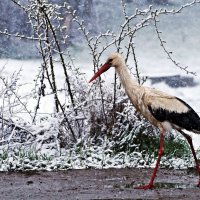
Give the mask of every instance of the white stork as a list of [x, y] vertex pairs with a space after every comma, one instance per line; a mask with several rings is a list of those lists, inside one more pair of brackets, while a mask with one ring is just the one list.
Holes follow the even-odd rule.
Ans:
[[112, 53], [109, 57], [106, 62], [94, 75], [89, 82], [91, 82], [94, 80], [111, 67], [114, 67], [119, 77], [127, 95], [138, 112], [142, 114], [150, 123], [159, 128], [160, 134], [160, 145], [158, 153], [158, 158], [152, 175], [150, 181], [148, 185], [136, 187], [138, 189], [149, 189], [154, 187], [153, 183], [156, 176], [156, 174], [160, 161], [162, 155], [163, 155], [164, 150], [163, 146], [165, 133], [174, 129], [178, 130], [187, 140], [189, 144], [196, 163], [196, 168], [199, 175], [199, 180], [197, 186], [200, 187], [200, 169], [196, 155], [193, 145], [191, 137], [183, 131], [184, 129], [190, 131], [200, 134], [200, 118], [196, 112], [184, 101], [178, 98], [152, 88], [147, 87], [140, 85], [132, 78], [130, 74], [123, 58], [121, 54], [117, 53]]

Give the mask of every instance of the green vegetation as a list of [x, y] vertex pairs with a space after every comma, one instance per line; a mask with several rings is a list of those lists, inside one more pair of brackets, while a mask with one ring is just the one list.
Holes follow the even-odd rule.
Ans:
[[[127, 152], [130, 154], [134, 152], [139, 152], [141, 153], [143, 158], [149, 157], [148, 158], [154, 159], [158, 156], [159, 142], [159, 132], [155, 131], [152, 127], [148, 127], [147, 124], [143, 124], [145, 125], [140, 125], [133, 127], [128, 126], [126, 130], [118, 135], [115, 139], [115, 143], [113, 147], [115, 154], [119, 153], [120, 152]], [[189, 157], [191, 156], [191, 152], [189, 147], [186, 141], [181, 137], [179, 135], [175, 137], [171, 134], [169, 134], [165, 137], [164, 150], [164, 155], [167, 159], [174, 158], [184, 158]]]

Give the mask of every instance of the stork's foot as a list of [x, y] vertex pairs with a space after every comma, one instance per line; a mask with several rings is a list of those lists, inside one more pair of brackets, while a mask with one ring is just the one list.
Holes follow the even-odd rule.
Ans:
[[153, 184], [149, 184], [147, 185], [134, 187], [134, 189], [142, 189], [146, 190], [149, 189], [153, 189], [155, 186]]

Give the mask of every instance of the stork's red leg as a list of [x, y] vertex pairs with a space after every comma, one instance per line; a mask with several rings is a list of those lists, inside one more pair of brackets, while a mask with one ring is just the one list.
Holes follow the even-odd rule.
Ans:
[[192, 153], [193, 154], [196, 165], [196, 168], [199, 175], [199, 181], [197, 185], [197, 187], [200, 187], [200, 168], [197, 157], [196, 156], [196, 155], [193, 145], [191, 136], [188, 135], [182, 131], [180, 131], [182, 135], [186, 138], [190, 146]]
[[160, 134], [160, 145], [158, 153], [158, 157], [155, 168], [154, 169], [154, 170], [149, 183], [148, 185], [135, 187], [135, 189], [143, 189], [147, 190], [145, 189], [150, 189], [154, 187], [154, 184], [153, 183], [156, 176], [156, 174], [161, 158], [164, 152], [164, 147], [163, 149], [164, 141], [164, 131], [162, 130]]

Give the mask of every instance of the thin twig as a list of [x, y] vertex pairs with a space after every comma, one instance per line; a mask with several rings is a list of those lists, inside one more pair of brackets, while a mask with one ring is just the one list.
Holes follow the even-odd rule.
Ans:
[[184, 70], [187, 74], [191, 74], [196, 76], [196, 72], [193, 72], [188, 70], [188, 66], [184, 67], [179, 64], [181, 63], [178, 63], [175, 59], [174, 60], [172, 56], [172, 52], [167, 50], [167, 48], [165, 46], [166, 41], [164, 41], [161, 37], [161, 32], [159, 30], [157, 25], [158, 21], [156, 18], [156, 15], [154, 18], [154, 24], [157, 35], [160, 42], [160, 44], [164, 51], [167, 55], [168, 57], [174, 64], [176, 66], [182, 70]]

